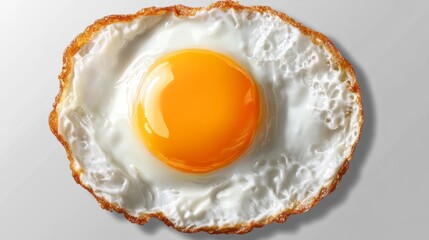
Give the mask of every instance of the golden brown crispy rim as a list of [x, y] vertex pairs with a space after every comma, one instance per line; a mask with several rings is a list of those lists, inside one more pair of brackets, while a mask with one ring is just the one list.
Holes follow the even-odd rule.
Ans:
[[[349, 162], [355, 150], [362, 131], [363, 117], [363, 109], [359, 85], [358, 85], [354, 71], [350, 63], [346, 61], [328, 38], [322, 34], [308, 28], [297, 22], [285, 14], [274, 10], [267, 6], [243, 6], [236, 2], [232, 1], [219, 1], [205, 8], [199, 7], [195, 8], [178, 5], [167, 7], [158, 8], [154, 7], [145, 8], [134, 14], [126, 15], [111, 15], [98, 20], [93, 24], [89, 26], [71, 42], [64, 52], [62, 70], [59, 76], [60, 85], [60, 89], [53, 105], [53, 109], [49, 117], [49, 122], [50, 128], [53, 133], [65, 148], [70, 164], [70, 168], [75, 181], [90, 192], [97, 200], [102, 208], [111, 211], [115, 211], [122, 214], [131, 222], [143, 225], [152, 217], [160, 219], [161, 221], [179, 231], [189, 233], [204, 231], [210, 233], [230, 233], [243, 234], [251, 231], [256, 227], [262, 227], [270, 223], [275, 222], [283, 223], [289, 216], [305, 212], [316, 205], [319, 201], [329, 194], [334, 191], [343, 176], [349, 167]], [[58, 119], [57, 106], [63, 97], [63, 91], [66, 85], [69, 84], [73, 67], [72, 57], [101, 29], [112, 23], [121, 22], [129, 22], [140, 16], [148, 16], [161, 15], [172, 13], [178, 16], [191, 16], [202, 10], [209, 10], [214, 8], [225, 10], [233, 9], [238, 12], [245, 10], [252, 12], [267, 13], [281, 18], [284, 22], [297, 28], [304, 34], [310, 37], [313, 43], [322, 45], [332, 54], [339, 67], [348, 72], [351, 79], [349, 89], [356, 94], [358, 103], [360, 108], [359, 113], [359, 133], [357, 138], [352, 147], [351, 154], [345, 159], [336, 176], [332, 182], [326, 187], [323, 187], [317, 196], [305, 203], [297, 203], [295, 209], [289, 209], [258, 222], [254, 221], [235, 225], [221, 226], [187, 227], [182, 227], [176, 226], [161, 212], [152, 213], [137, 217], [130, 214], [124, 209], [113, 203], [109, 202], [105, 199], [96, 195], [91, 188], [81, 182], [80, 176], [84, 170], [75, 169], [73, 155], [69, 145], [62, 136], [58, 133]]]

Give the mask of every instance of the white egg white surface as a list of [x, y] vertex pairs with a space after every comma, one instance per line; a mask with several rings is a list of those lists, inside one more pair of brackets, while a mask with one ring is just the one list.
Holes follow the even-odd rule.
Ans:
[[[70, 84], [64, 88], [61, 102], [57, 105], [59, 134], [69, 144], [74, 160], [74, 168], [82, 170], [80, 181], [93, 190], [96, 195], [124, 209], [130, 214], [137, 217], [152, 213], [161, 212], [177, 227], [225, 226], [253, 222], [261, 222], [286, 210], [292, 210], [312, 201], [324, 187], [328, 186], [337, 175], [339, 169], [350, 155], [359, 136], [362, 119], [359, 96], [348, 89], [351, 78], [350, 73], [336, 66], [334, 57], [324, 46], [313, 43], [310, 38], [278, 17], [267, 14], [243, 11], [238, 13], [231, 10], [210, 9], [191, 17], [178, 17], [170, 13], [160, 16], [143, 16], [126, 23], [114, 23], [100, 30], [73, 58], [73, 72], [70, 76]], [[250, 73], [257, 84], [263, 99], [263, 118], [252, 145], [237, 161], [221, 169], [205, 174], [188, 174], [170, 168], [154, 157], [143, 145], [130, 119], [139, 84], [150, 65], [159, 57], [174, 51], [189, 48], [200, 48], [212, 50], [229, 56], [241, 64]]]

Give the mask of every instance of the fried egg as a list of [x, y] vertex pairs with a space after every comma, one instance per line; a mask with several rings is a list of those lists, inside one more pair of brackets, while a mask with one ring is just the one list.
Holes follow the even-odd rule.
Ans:
[[360, 135], [363, 117], [359, 88], [351, 65], [344, 59], [326, 37], [299, 24], [284, 14], [265, 7], [244, 7], [234, 2], [217, 2], [206, 8], [189, 8], [180, 5], [166, 8], [147, 8], [133, 15], [106, 17], [93, 24], [72, 42], [65, 52], [63, 70], [60, 76], [60, 92], [57, 97], [50, 118], [51, 129], [66, 149], [75, 180], [93, 194], [103, 208], [123, 213], [131, 222], [144, 224], [153, 216], [183, 232], [206, 231], [212, 233], [243, 233], [274, 221], [283, 222], [290, 215], [306, 211], [334, 189], [346, 170]]

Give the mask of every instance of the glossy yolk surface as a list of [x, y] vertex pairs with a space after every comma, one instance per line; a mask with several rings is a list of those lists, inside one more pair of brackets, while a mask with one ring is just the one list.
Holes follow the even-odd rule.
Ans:
[[189, 49], [172, 53], [161, 58], [149, 68], [148, 74], [144, 76], [137, 101], [134, 120], [140, 136], [147, 147], [154, 155], [168, 165], [182, 171], [200, 173], [215, 170], [232, 162], [240, 156], [249, 146], [253, 138], [260, 119], [260, 105], [258, 91], [251, 77], [238, 65], [228, 57], [206, 50]]

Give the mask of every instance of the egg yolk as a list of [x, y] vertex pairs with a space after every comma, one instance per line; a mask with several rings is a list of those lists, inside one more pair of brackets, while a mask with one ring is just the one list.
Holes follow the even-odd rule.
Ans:
[[149, 151], [166, 164], [174, 168], [185, 172], [200, 173], [212, 171], [231, 163], [239, 157], [250, 145], [260, 120], [260, 102], [257, 88], [252, 78], [236, 63], [231, 59], [223, 55], [208, 50], [188, 49], [172, 53], [159, 59], [149, 68], [148, 73], [144, 76], [137, 101], [134, 120], [141, 138]]

